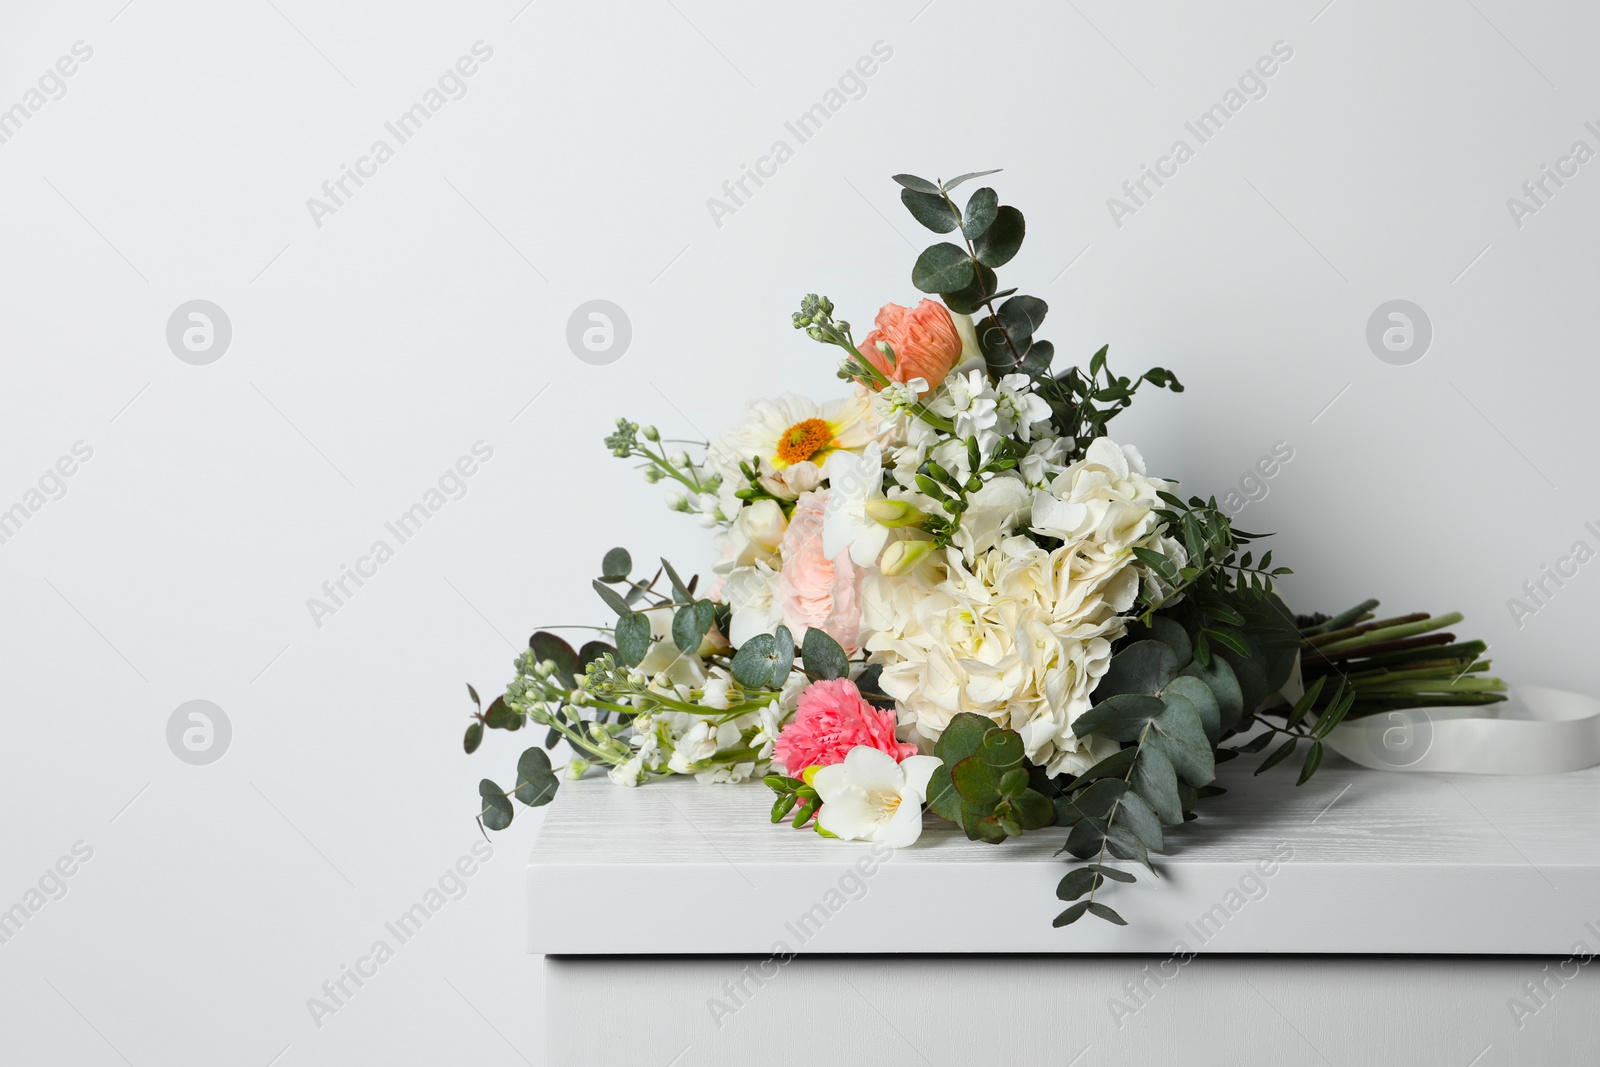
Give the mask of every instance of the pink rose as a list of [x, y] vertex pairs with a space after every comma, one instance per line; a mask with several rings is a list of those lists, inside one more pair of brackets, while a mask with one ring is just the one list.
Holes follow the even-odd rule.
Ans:
[[860, 586], [863, 570], [851, 561], [848, 548], [830, 561], [822, 547], [824, 510], [829, 490], [814, 490], [799, 497], [779, 548], [782, 562], [774, 594], [775, 606], [798, 644], [807, 628], [817, 628], [828, 634], [851, 655], [858, 651], [861, 614]]
[[[964, 346], [962, 337], [949, 311], [942, 303], [924, 298], [914, 310], [891, 303], [884, 306], [876, 316], [875, 327], [858, 346], [862, 355], [892, 381], [904, 383], [916, 378], [923, 378], [931, 389], [938, 386], [961, 359]], [[896, 356], [893, 364], [876, 346], [881, 341], [888, 342]]]
[[897, 741], [895, 737], [896, 717], [893, 712], [877, 708], [862, 698], [855, 683], [847, 679], [815, 681], [800, 694], [796, 716], [780, 733], [775, 743], [774, 757], [791, 777], [799, 777], [808, 767], [839, 764], [853, 748], [863, 745], [885, 753], [898, 762], [917, 754], [916, 745]]

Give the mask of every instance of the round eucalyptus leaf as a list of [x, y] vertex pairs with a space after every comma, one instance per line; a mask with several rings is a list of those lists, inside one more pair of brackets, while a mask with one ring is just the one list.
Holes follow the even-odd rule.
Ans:
[[915, 287], [925, 293], [944, 293], [962, 290], [972, 282], [975, 276], [974, 265], [965, 248], [946, 242], [930, 246], [919, 256], [913, 268], [912, 281]]
[[514, 808], [509, 799], [492, 780], [484, 779], [480, 781], [479, 790], [483, 802], [483, 806], [480, 816], [485, 827], [491, 830], [502, 830], [510, 825], [514, 816]]

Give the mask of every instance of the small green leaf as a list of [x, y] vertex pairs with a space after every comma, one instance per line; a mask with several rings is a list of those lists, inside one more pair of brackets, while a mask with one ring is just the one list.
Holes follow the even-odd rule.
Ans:
[[1293, 737], [1284, 742], [1263, 760], [1254, 773], [1259, 775], [1289, 756], [1297, 746], [1298, 741]]
[[1074, 900], [1098, 888], [1104, 879], [1092, 865], [1073, 869], [1059, 881], [1056, 893], [1059, 900]]
[[1318, 740], [1313, 742], [1303, 765], [1301, 773], [1297, 782], [1297, 786], [1304, 785], [1315, 773], [1319, 767], [1323, 756], [1323, 744]]
[[964, 712], [954, 717], [941, 735], [935, 747], [935, 753], [948, 767], [976, 753], [982, 744], [987, 734], [995, 725], [993, 721], [976, 713]]
[[479, 816], [485, 827], [491, 830], [502, 830], [511, 824], [514, 814], [514, 809], [509, 799], [491, 779], [480, 780], [479, 791], [484, 804]]
[[620, 618], [614, 628], [618, 662], [625, 667], [637, 666], [645, 657], [649, 650], [652, 633], [649, 619], [641, 613], [630, 612]]
[[1052, 926], [1058, 928], [1072, 924], [1081, 918], [1087, 911], [1089, 902], [1082, 901], [1073, 905], [1062, 912], [1053, 920]]
[[474, 687], [469, 682], [466, 687], [475, 706], [481, 710], [481, 701]]
[[546, 752], [542, 748], [533, 747], [524, 751], [518, 762], [518, 772], [519, 784], [514, 794], [519, 801], [531, 807], [536, 807], [549, 803], [559, 789], [559, 780], [553, 772]]
[[683, 653], [692, 653], [698, 649], [706, 631], [700, 627], [701, 616], [697, 613], [695, 605], [689, 604], [679, 608], [673, 615], [672, 634], [675, 646]]
[[1132, 741], [1137, 739], [1145, 726], [1166, 711], [1166, 706], [1156, 697], [1130, 692], [1124, 692], [1103, 700], [1072, 722], [1072, 730], [1077, 737], [1084, 737], [1092, 734], [1118, 741]]
[[1144, 799], [1136, 794], [1130, 793], [1122, 798], [1117, 815], [1117, 825], [1130, 831], [1148, 850], [1159, 851], [1163, 846], [1163, 837], [1160, 820]]
[[596, 580], [592, 582], [592, 586], [604, 602], [621, 617], [632, 614], [633, 610], [626, 600], [603, 582]]
[[992, 224], [997, 214], [998, 198], [994, 188], [984, 187], [977, 190], [968, 201], [965, 212], [966, 218], [963, 224], [963, 235], [970, 240], [977, 238]]
[[1043, 794], [1032, 789], [1028, 789], [1012, 799], [1012, 806], [1018, 817], [1022, 828], [1029, 831], [1037, 830], [1054, 824], [1056, 815], [1054, 807], [1049, 798]]
[[1020, 767], [1014, 767], [1002, 773], [997, 784], [999, 792], [1010, 799], [1019, 797], [1027, 790], [1029, 779], [1028, 772]]
[[776, 824], [784, 820], [793, 809], [800, 799], [794, 793], [786, 793], [777, 797], [771, 812], [771, 823]]
[[1163, 690], [1163, 699], [1169, 694], [1178, 694], [1187, 699], [1198, 711], [1208, 742], [1214, 746], [1221, 737], [1221, 717], [1219, 705], [1214, 693], [1203, 681], [1191, 675], [1185, 674], [1171, 680]]
[[1152, 729], [1144, 744], [1156, 744], [1168, 758], [1181, 778], [1192, 785], [1199, 786], [1209, 783], [1215, 776], [1211, 744], [1204, 730], [1198, 709], [1185, 697], [1178, 693], [1169, 691], [1163, 695], [1165, 711], [1152, 722]]
[[766, 688], [771, 679], [771, 667], [776, 658], [777, 638], [770, 634], [758, 634], [746, 641], [737, 651], [731, 663], [731, 672], [735, 680], [743, 687], [749, 689], [759, 689]]
[[924, 193], [937, 194], [940, 190], [938, 185], [923, 178], [908, 174], [896, 174], [891, 179], [905, 188]]
[[915, 287], [924, 293], [942, 293], [959, 291], [969, 285], [975, 277], [974, 265], [966, 250], [954, 244], [946, 242], [928, 247], [918, 258], [913, 268], [912, 281]]
[[919, 223], [936, 233], [947, 233], [955, 229], [961, 221], [955, 209], [942, 195], [926, 193], [904, 188], [901, 194], [902, 203]]
[[1018, 251], [1025, 235], [1024, 215], [1015, 207], [1003, 206], [998, 209], [995, 220], [991, 223], [974, 243], [978, 262], [988, 267], [997, 268], [1010, 261]]
[[796, 652], [791, 633], [787, 627], [780, 624], [775, 631], [775, 645], [769, 668], [769, 688], [779, 689], [783, 686], [792, 670]]
[[465, 753], [470, 755], [477, 750], [482, 740], [484, 728], [482, 722], [474, 721], [467, 727], [463, 744]]
[[486, 711], [484, 717], [484, 725], [492, 729], [515, 731], [523, 725], [524, 719], [522, 715], [514, 711], [505, 703], [503, 694], [494, 700]]
[[977, 755], [992, 767], [1001, 769], [1015, 767], [1021, 764], [1025, 757], [1025, 749], [1019, 734], [1006, 728], [993, 726], [985, 735]]
[[1145, 799], [1164, 825], [1175, 825], [1182, 822], [1182, 810], [1178, 795], [1176, 774], [1171, 762], [1158, 747], [1146, 744], [1139, 746], [1130, 782], [1135, 792]]
[[1082, 784], [1104, 778], [1123, 778], [1136, 757], [1138, 748], [1124, 748], [1100, 761], [1077, 778], [1077, 783]]
[[999, 782], [996, 770], [979, 756], [972, 756], [955, 763], [950, 770], [952, 780], [964, 803], [981, 805], [992, 804], [1000, 798]]
[[1115, 654], [1105, 674], [1092, 694], [1098, 700], [1123, 693], [1156, 694], [1177, 675], [1181, 664], [1176, 654], [1169, 645], [1157, 640], [1141, 640], [1129, 644]]
[[821, 629], [811, 627], [806, 630], [803, 636], [801, 651], [802, 663], [806, 671], [819, 679], [830, 680], [846, 677], [849, 669], [848, 657], [839, 643]]
[[677, 601], [686, 603], [692, 601], [692, 595], [669, 561], [662, 557], [661, 565], [668, 577], [674, 592], [674, 596]]
[[1100, 864], [1090, 864], [1089, 867], [1106, 878], [1125, 883], [1136, 883], [1137, 877], [1131, 873], [1115, 868]]
[[1000, 168], [980, 171], [963, 173], [943, 184], [943, 188], [947, 191], [953, 190], [965, 182], [975, 178], [982, 177], [1001, 172]]
[[632, 571], [632, 564], [631, 555], [625, 548], [615, 547], [606, 552], [603, 558], [601, 572], [603, 579], [610, 581], [621, 581], [626, 579]]
[[1327, 680], [1326, 675], [1314, 680], [1312, 684], [1304, 690], [1300, 698], [1294, 705], [1286, 719], [1286, 727], [1292, 730], [1300, 723], [1315, 704]]
[[1088, 902], [1088, 911], [1100, 918], [1118, 925], [1129, 925], [1118, 913], [1108, 906], [1096, 901]]
[[929, 780], [927, 797], [930, 808], [937, 815], [958, 825], [962, 825], [961, 798], [954, 785], [948, 766], [942, 764], [932, 772]]

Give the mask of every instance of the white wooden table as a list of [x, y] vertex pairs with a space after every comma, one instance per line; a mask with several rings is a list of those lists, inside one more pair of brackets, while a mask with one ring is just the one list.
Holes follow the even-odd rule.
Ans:
[[997, 847], [974, 843], [932, 817], [919, 843], [880, 862], [867, 845], [829, 841], [767, 821], [772, 795], [766, 788], [671, 781], [625, 790], [599, 777], [562, 785], [529, 862], [530, 951], [546, 955], [549, 1063], [708, 1064], [1104, 1064], [1132, 1062], [1453, 1065], [1600, 1063], [1600, 981], [1586, 955], [1600, 952], [1600, 769], [1534, 779], [1369, 772], [1332, 757], [1311, 784], [1296, 790], [1291, 772], [1250, 777], [1255, 760], [1242, 758], [1219, 769], [1227, 795], [1202, 803], [1201, 820], [1171, 831], [1159, 878], [1101, 892], [1132, 924], [1124, 928], [1088, 919], [1054, 930], [1064, 831], [1049, 829]]

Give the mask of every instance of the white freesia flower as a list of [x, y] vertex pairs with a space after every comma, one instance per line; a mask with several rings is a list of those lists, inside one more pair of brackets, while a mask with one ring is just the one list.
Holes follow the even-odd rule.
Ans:
[[936, 756], [915, 755], [898, 764], [888, 753], [861, 744], [850, 750], [843, 762], [820, 768], [812, 783], [823, 803], [817, 815], [818, 826], [842, 839], [874, 841], [893, 847], [904, 847], [916, 841], [922, 830], [922, 807], [931, 775], [941, 762]]
[[743, 422], [724, 433], [708, 452], [708, 460], [727, 486], [741, 487], [748, 483], [739, 466], [742, 462], [758, 466], [760, 485], [775, 496], [789, 501], [818, 486], [822, 478], [822, 465], [834, 451], [860, 451], [877, 437], [881, 423], [866, 392], [859, 390], [844, 398], [823, 405], [796, 395], [753, 401]]
[[882, 474], [880, 446], [875, 441], [860, 455], [838, 451], [828, 461], [826, 468], [829, 490], [824, 512], [822, 550], [827, 559], [834, 559], [847, 550], [856, 566], [867, 567], [874, 565], [889, 537], [889, 529], [868, 515], [867, 510], [871, 502], [882, 498], [881, 485]]
[[680, 652], [671, 638], [672, 607], [652, 608], [644, 612], [650, 623], [652, 645], [636, 669], [657, 688], [668, 688], [679, 685], [697, 688], [706, 680], [705, 664], [697, 654]]
[[731, 610], [729, 641], [737, 648], [758, 634], [771, 633], [783, 619], [776, 595], [779, 572], [764, 562], [757, 562], [753, 566], [737, 568], [727, 575], [723, 591]]
[[782, 508], [776, 500], [762, 499], [754, 501], [739, 509], [730, 527], [720, 538], [724, 558], [713, 567], [716, 573], [725, 575], [736, 568], [752, 566], [757, 563], [776, 564], [787, 521]]

